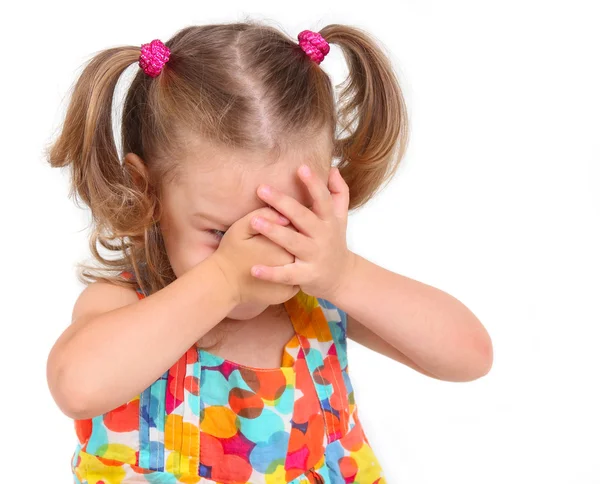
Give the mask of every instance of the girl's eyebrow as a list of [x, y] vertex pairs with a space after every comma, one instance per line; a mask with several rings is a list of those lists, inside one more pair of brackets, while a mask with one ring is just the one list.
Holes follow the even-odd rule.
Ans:
[[[192, 214], [190, 215], [193, 217], [199, 217], [204, 219], [205, 220], [213, 222], [221, 225], [222, 226], [229, 228], [232, 224], [227, 224], [222, 221], [223, 220], [218, 220], [213, 216], [207, 213], [204, 213], [200, 211], [199, 211]], [[265, 202], [262, 202], [262, 206], [258, 208], [266, 207], [271, 206]], [[302, 206], [303, 204], [306, 208], [306, 204], [302, 203]]]
[[[219, 220], [212, 215], [199, 211], [194, 213], [193, 214], [192, 212], [191, 217], [199, 217], [204, 219], [205, 220], [213, 222], [225, 227], [230, 228], [231, 224], [224, 223], [224, 221], [223, 220]], [[262, 201], [262, 206], [258, 208], [260, 208], [270, 206], [266, 203]]]
[[226, 224], [222, 223], [222, 221], [217, 220], [212, 216], [208, 214], [200, 212], [196, 212], [191, 215], [193, 217], [198, 217], [203, 219], [209, 221], [216, 223], [222, 226], [229, 226]]

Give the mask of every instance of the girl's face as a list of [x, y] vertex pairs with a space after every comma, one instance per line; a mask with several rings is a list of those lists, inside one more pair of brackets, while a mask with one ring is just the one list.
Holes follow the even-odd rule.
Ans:
[[[307, 162], [314, 167], [305, 148], [303, 157], [299, 152], [281, 158], [274, 163], [268, 164], [257, 154], [235, 151], [211, 151], [204, 160], [185, 159], [182, 167], [183, 172], [177, 183], [164, 188], [162, 201], [163, 214], [159, 224], [173, 271], [178, 278], [213, 253], [217, 248], [222, 235], [234, 222], [251, 212], [266, 205], [256, 194], [259, 184], [268, 184], [294, 198], [307, 207], [312, 206], [312, 197], [296, 173], [300, 165]], [[244, 320], [253, 318], [263, 312], [268, 306], [252, 304], [238, 305], [227, 317], [231, 319]], [[319, 174], [326, 184], [332, 160], [321, 160]]]

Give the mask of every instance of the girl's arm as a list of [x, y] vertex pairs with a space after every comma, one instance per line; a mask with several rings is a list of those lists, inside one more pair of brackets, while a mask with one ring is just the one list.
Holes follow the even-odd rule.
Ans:
[[493, 353], [491, 340], [485, 328], [470, 310], [456, 298], [434, 287], [387, 270], [353, 253], [353, 266], [336, 294], [329, 301], [347, 313], [347, 332], [348, 338], [409, 366], [420, 372], [441, 380], [458, 382], [474, 380], [486, 374], [492, 365]]
[[175, 363], [199, 339], [226, 316], [236, 305], [230, 286], [213, 258], [209, 257], [161, 290], [140, 300], [132, 289], [101, 282], [92, 283], [81, 294], [75, 304], [72, 323], [61, 335], [49, 353], [47, 364], [47, 380], [52, 396], [63, 413], [74, 419], [84, 419], [103, 414], [130, 400], [149, 386]]

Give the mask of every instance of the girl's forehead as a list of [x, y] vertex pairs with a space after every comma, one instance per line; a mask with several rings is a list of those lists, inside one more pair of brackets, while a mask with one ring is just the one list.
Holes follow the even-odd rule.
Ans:
[[[190, 166], [179, 187], [181, 197], [176, 197], [184, 201], [190, 214], [199, 213], [208, 216], [213, 220], [227, 226], [248, 213], [266, 205], [265, 201], [258, 197], [257, 192], [258, 187], [263, 184], [268, 185], [298, 201], [302, 205], [309, 207], [314, 203], [306, 186], [296, 173], [301, 164], [301, 160], [294, 161], [286, 160], [271, 164], [261, 164], [253, 163], [244, 165], [229, 163], [207, 170], [206, 168], [198, 169]], [[326, 187], [328, 171], [324, 168], [313, 173]]]
[[215, 166], [209, 170], [203, 169], [195, 169], [192, 165], [186, 172], [184, 179], [188, 188], [201, 189], [206, 193], [217, 195], [233, 191], [239, 192], [256, 189], [261, 184], [268, 184], [278, 189], [293, 188], [301, 181], [296, 172], [302, 163], [280, 162], [271, 165], [250, 163], [245, 165], [230, 163]]

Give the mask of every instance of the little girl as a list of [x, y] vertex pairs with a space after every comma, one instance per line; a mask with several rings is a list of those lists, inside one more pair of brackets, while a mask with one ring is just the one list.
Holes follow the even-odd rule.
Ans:
[[[78, 442], [71, 463], [75, 483], [262, 483], [385, 483], [384, 473], [361, 426], [348, 369], [347, 337], [435, 379], [468, 382], [488, 373], [493, 349], [487, 332], [467, 307], [445, 292], [381, 268], [349, 250], [346, 245], [347, 212], [364, 204], [391, 178], [407, 146], [407, 114], [402, 94], [391, 64], [375, 41], [361, 29], [331, 24], [318, 33], [304, 30], [296, 42], [274, 28], [254, 22], [186, 27], [168, 41], [106, 49], [91, 59], [76, 83], [61, 132], [47, 154], [52, 167], [72, 167], [72, 191], [90, 207], [95, 226], [89, 246], [101, 267], [89, 267], [78, 276], [87, 286], [75, 303], [71, 323], [54, 345], [48, 357], [48, 386], [60, 410], [74, 419]], [[113, 139], [112, 96], [120, 75], [135, 62], [139, 67], [124, 100], [120, 132], [122, 158]], [[320, 67], [332, 43], [339, 45], [350, 72], [337, 104], [330, 78]], [[98, 241], [113, 257], [104, 257], [97, 249]]]

